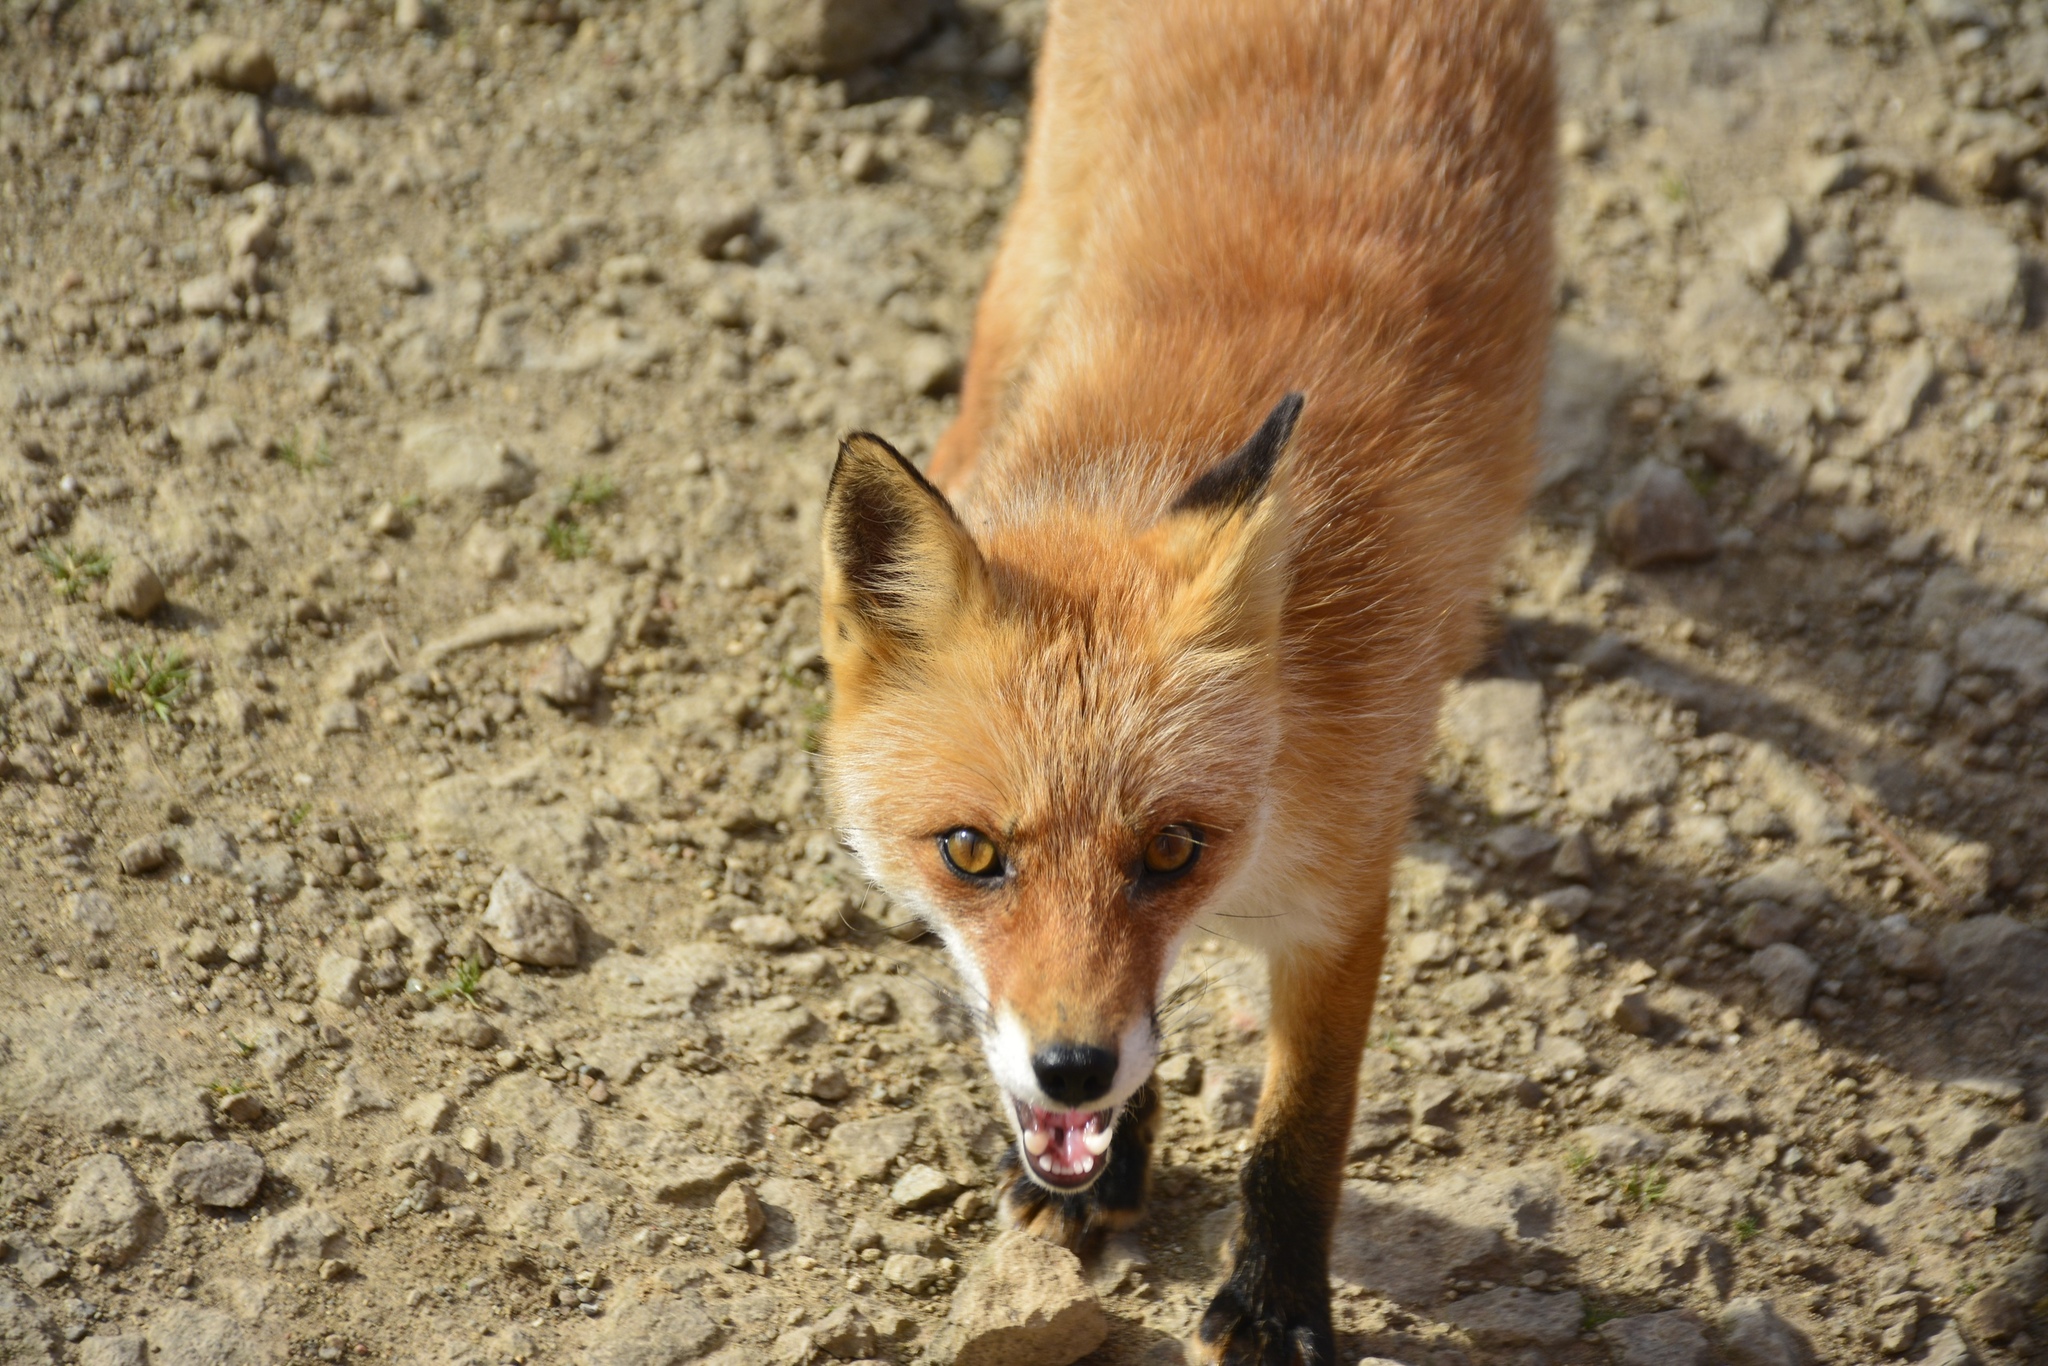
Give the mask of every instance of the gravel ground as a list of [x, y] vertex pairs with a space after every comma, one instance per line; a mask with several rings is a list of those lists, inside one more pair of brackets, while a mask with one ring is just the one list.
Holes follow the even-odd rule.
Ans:
[[[991, 1224], [992, 1165], [1006, 1137], [941, 955], [863, 885], [818, 804], [805, 747], [830, 694], [815, 645], [815, 520], [836, 434], [857, 424], [922, 455], [949, 418], [974, 294], [1012, 191], [1042, 5], [863, 0], [846, 30], [784, 0], [250, 3], [8, 0], [0, 19], [0, 812], [0, 1359], [17, 1363], [1026, 1361], [1172, 1364], [1207, 1297], [1259, 1074], [1264, 985], [1234, 944], [1195, 942], [1179, 971], [1153, 1215], [1083, 1269]], [[2048, 9], [1997, 0], [1556, 0], [1568, 117], [1546, 487], [1501, 576], [1496, 649], [1454, 693], [1402, 876], [1335, 1264], [1344, 1359], [1428, 1365], [2048, 1361], [2048, 666], [2048, 349], [2041, 326], [2048, 165]]]

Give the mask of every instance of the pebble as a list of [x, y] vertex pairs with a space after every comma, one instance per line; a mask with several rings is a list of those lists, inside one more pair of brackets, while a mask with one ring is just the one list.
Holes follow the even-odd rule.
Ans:
[[1779, 1019], [1793, 1019], [1805, 1015], [1819, 972], [1818, 964], [1806, 951], [1788, 943], [1775, 943], [1754, 953], [1749, 960], [1749, 970], [1762, 984], [1765, 1007]]
[[173, 1155], [165, 1179], [170, 1191], [187, 1203], [204, 1207], [243, 1208], [255, 1199], [265, 1174], [263, 1155], [243, 1143], [229, 1142], [195, 1142], [182, 1145]]
[[1799, 238], [1790, 207], [1782, 201], [1771, 201], [1745, 209], [1738, 217], [1730, 241], [1734, 256], [1752, 278], [1760, 283], [1767, 283], [1782, 274], [1793, 263]]
[[452, 1121], [457, 1108], [446, 1096], [439, 1093], [430, 1093], [415, 1098], [404, 1106], [400, 1113], [401, 1119], [410, 1127], [423, 1134], [433, 1134], [443, 1132]]
[[[550, 706], [563, 710], [571, 710], [587, 706], [595, 699], [599, 684], [598, 675], [565, 645], [557, 645], [526, 680], [526, 689]], [[786, 928], [789, 923], [780, 916], [739, 917], [756, 921], [780, 919]]]
[[1655, 1032], [1657, 1017], [1649, 1002], [1648, 993], [1640, 989], [1621, 989], [1611, 993], [1602, 1010], [1602, 1017], [1622, 1032], [1646, 1038]]
[[181, 84], [205, 83], [257, 95], [267, 94], [278, 82], [278, 72], [274, 59], [261, 43], [251, 40], [238, 40], [225, 34], [211, 33], [201, 36], [172, 60], [174, 78]]
[[1618, 557], [1630, 570], [1710, 559], [1718, 550], [1716, 531], [1706, 503], [1681, 471], [1655, 460], [1644, 461], [1629, 478], [1627, 490], [1607, 507], [1606, 531]]
[[1744, 948], [1755, 950], [1795, 940], [1810, 922], [1810, 915], [1803, 909], [1786, 906], [1768, 899], [1756, 898], [1738, 912], [1732, 926], [1733, 938]]
[[401, 294], [416, 294], [424, 292], [427, 287], [426, 277], [410, 256], [401, 251], [380, 257], [374, 264], [374, 275], [385, 287]]
[[884, 1178], [895, 1160], [907, 1152], [916, 1135], [918, 1120], [915, 1114], [892, 1114], [870, 1120], [850, 1121], [836, 1126], [825, 1143], [826, 1153], [841, 1170], [861, 1181], [878, 1181]]
[[1939, 981], [1946, 971], [1932, 936], [1915, 925], [1907, 914], [1897, 913], [1877, 921], [1867, 933], [1873, 956], [1884, 969], [1914, 981]]
[[909, 1210], [925, 1209], [940, 1203], [950, 1201], [962, 1189], [947, 1174], [930, 1165], [918, 1164], [906, 1171], [891, 1187], [890, 1198], [898, 1208]]
[[1154, 1078], [1171, 1093], [1193, 1095], [1200, 1093], [1204, 1072], [1202, 1061], [1192, 1054], [1176, 1053], [1164, 1058], [1154, 1070]]
[[749, 1172], [749, 1165], [741, 1159], [716, 1155], [699, 1155], [675, 1159], [663, 1165], [657, 1170], [653, 1184], [655, 1199], [669, 1203], [695, 1203], [714, 1196]]
[[96, 1334], [78, 1344], [78, 1366], [149, 1366], [148, 1340], [139, 1334], [112, 1336]]
[[1679, 775], [1677, 760], [1660, 740], [1603, 696], [1591, 693], [1571, 700], [1560, 712], [1558, 746], [1561, 757], [1560, 776], [1568, 806], [1582, 815], [1603, 817], [1662, 798], [1675, 786]]
[[117, 861], [123, 873], [132, 876], [141, 876], [161, 869], [169, 859], [170, 852], [163, 837], [157, 833], [140, 836], [124, 845], [117, 854]]
[[1210, 1129], [1215, 1132], [1226, 1132], [1249, 1128], [1255, 1115], [1262, 1086], [1262, 1072], [1257, 1068], [1238, 1065], [1205, 1066], [1199, 1097], [1201, 1111]]
[[1771, 1300], [1758, 1296], [1743, 1296], [1729, 1302], [1720, 1312], [1719, 1323], [1723, 1354], [1730, 1366], [1807, 1366], [1812, 1359], [1811, 1349], [1803, 1335], [1780, 1316]]
[[426, 491], [439, 497], [488, 505], [516, 503], [534, 492], [538, 471], [526, 457], [503, 442], [490, 439], [472, 428], [448, 422], [424, 422], [408, 427], [401, 436], [400, 453], [422, 466]]
[[95, 938], [106, 938], [118, 928], [118, 920], [112, 900], [104, 893], [97, 890], [89, 889], [74, 895], [71, 902], [71, 920]]
[[962, 1279], [944, 1323], [935, 1331], [927, 1357], [942, 1366], [1067, 1366], [1099, 1347], [1109, 1335], [1110, 1321], [1084, 1278], [1080, 1260], [1072, 1253], [1019, 1229], [999, 1233]]
[[889, 1284], [911, 1295], [925, 1295], [935, 1287], [940, 1277], [940, 1268], [932, 1258], [916, 1253], [895, 1253], [888, 1256], [883, 1265], [883, 1277]]
[[69, 1188], [59, 1203], [46, 1233], [51, 1241], [102, 1267], [119, 1267], [128, 1263], [145, 1245], [157, 1214], [154, 1203], [122, 1157], [102, 1152], [79, 1160], [71, 1169]]
[[956, 348], [944, 338], [921, 334], [906, 345], [901, 364], [901, 372], [906, 391], [915, 397], [935, 397], [951, 392], [958, 387], [962, 374], [962, 360]]
[[1752, 873], [1729, 886], [1726, 895], [1731, 904], [1742, 906], [1768, 901], [1803, 912], [1817, 913], [1827, 908], [1832, 899], [1825, 883], [1800, 859], [1786, 855], [1770, 860]]
[[1529, 680], [1488, 679], [1455, 685], [1446, 694], [1440, 728], [1453, 758], [1478, 766], [1489, 810], [1497, 817], [1512, 818], [1529, 815], [1539, 810], [1552, 791], [1551, 759], [1543, 722], [1545, 698], [1541, 684]]
[[713, 1228], [724, 1241], [740, 1249], [752, 1248], [765, 1226], [765, 1213], [757, 1192], [748, 1182], [732, 1181], [717, 1197], [713, 1210]]
[[179, 306], [185, 313], [196, 316], [225, 315], [238, 318], [243, 312], [242, 291], [237, 283], [224, 273], [216, 273], [196, 278], [181, 285], [178, 292]]
[[1709, 1342], [1698, 1322], [1687, 1312], [1674, 1310], [1613, 1320], [1600, 1326], [1598, 1332], [1613, 1354], [1614, 1366], [1707, 1366], [1711, 1359]]
[[742, 943], [752, 948], [769, 952], [785, 952], [801, 947], [804, 941], [787, 918], [783, 915], [771, 913], [736, 917], [731, 923], [732, 932]]
[[1457, 1300], [1442, 1311], [1443, 1320], [1461, 1329], [1482, 1349], [1501, 1349], [1521, 1347], [1554, 1348], [1576, 1343], [1584, 1316], [1582, 1297], [1574, 1292], [1544, 1293], [1521, 1287], [1501, 1287]]
[[2048, 931], [2028, 926], [2004, 914], [1976, 916], [1944, 927], [1938, 938], [1938, 950], [1951, 988], [1961, 999], [1995, 1005], [2022, 1017], [2048, 1018]]
[[2000, 329], [2017, 328], [2024, 316], [2023, 260], [2018, 248], [2001, 228], [1969, 209], [1953, 208], [1914, 197], [1895, 212], [1886, 237], [1897, 254], [1910, 300], [1925, 314], [1951, 323]]
[[492, 885], [488, 906], [480, 922], [481, 932], [499, 956], [535, 966], [570, 967], [577, 964], [580, 952], [580, 918], [571, 902], [542, 886], [522, 869], [508, 865]]
[[117, 557], [110, 568], [104, 591], [104, 602], [109, 609], [131, 620], [142, 621], [154, 614], [166, 600], [165, 588], [155, 569], [145, 560], [133, 554], [124, 554]]
[[1967, 626], [1957, 634], [1957, 661], [1964, 670], [2010, 676], [2031, 694], [2048, 693], [2048, 625], [2032, 616], [2009, 611]]
[[1668, 1147], [1667, 1141], [1660, 1135], [1621, 1124], [1598, 1124], [1577, 1130], [1568, 1137], [1566, 1151], [1572, 1153], [1582, 1153], [1594, 1164], [1604, 1169], [1621, 1169], [1652, 1164], [1662, 1159]]
[[933, 18], [933, 0], [746, 0], [745, 8], [749, 31], [767, 45], [785, 67], [805, 73], [842, 73], [896, 56], [927, 30]]
[[[1889, 368], [1879, 390], [1877, 400], [1871, 409], [1864, 428], [1865, 440], [1872, 445], [1891, 439], [1909, 430], [1940, 378], [1932, 346], [1923, 341], [1911, 348]], [[1850, 544], [1862, 544], [1875, 536], [1874, 531]]]
[[375, 107], [375, 99], [367, 81], [359, 72], [348, 71], [318, 80], [313, 91], [315, 102], [324, 113], [335, 115], [371, 113]]
[[1634, 1057], [1622, 1062], [1613, 1073], [1601, 1079], [1592, 1089], [1597, 1100], [1618, 1102], [1623, 1108], [1644, 1118], [1667, 1120], [1698, 1128], [1749, 1128], [1755, 1124], [1755, 1112], [1747, 1100], [1697, 1070], [1651, 1057]]

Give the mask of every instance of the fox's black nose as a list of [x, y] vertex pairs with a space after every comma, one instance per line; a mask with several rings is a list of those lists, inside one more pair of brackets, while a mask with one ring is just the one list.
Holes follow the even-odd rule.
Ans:
[[1063, 1106], [1077, 1107], [1099, 1099], [1111, 1090], [1117, 1067], [1117, 1055], [1110, 1050], [1088, 1045], [1062, 1043], [1049, 1046], [1035, 1055], [1032, 1062], [1037, 1083], [1048, 1098]]

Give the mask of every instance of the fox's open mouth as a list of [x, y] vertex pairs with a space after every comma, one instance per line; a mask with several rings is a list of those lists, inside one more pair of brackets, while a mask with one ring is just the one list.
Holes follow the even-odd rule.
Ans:
[[1018, 1129], [1018, 1151], [1030, 1175], [1042, 1185], [1059, 1192], [1076, 1192], [1092, 1184], [1106, 1166], [1117, 1117], [1116, 1110], [1084, 1111], [1046, 1110], [1012, 1098], [1011, 1102]]

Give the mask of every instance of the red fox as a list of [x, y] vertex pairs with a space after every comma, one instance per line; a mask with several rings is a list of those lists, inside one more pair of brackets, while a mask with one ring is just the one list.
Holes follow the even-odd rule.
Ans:
[[1363, 1045], [1382, 959], [1388, 885], [1445, 681], [1471, 661], [1493, 564], [1528, 496], [1551, 302], [1554, 86], [1543, 0], [1054, 0], [1043, 45], [1024, 184], [977, 313], [960, 410], [924, 475], [876, 436], [845, 440], [826, 496], [822, 630], [836, 695], [822, 754], [835, 817], [871, 877], [942, 936], [975, 1000], [985, 1052], [1017, 1136], [1003, 1197], [1008, 1218], [1076, 1247], [1137, 1217], [1147, 1186], [1161, 982], [1194, 928], [1256, 944], [1270, 960], [1269, 1051], [1227, 1274], [1197, 1330], [1205, 1361], [1273, 1366], [1335, 1362], [1326, 1267]]

